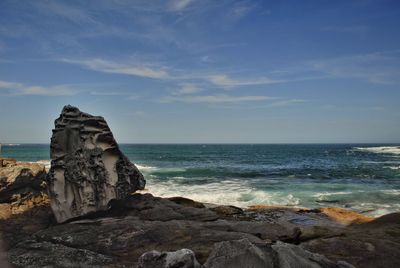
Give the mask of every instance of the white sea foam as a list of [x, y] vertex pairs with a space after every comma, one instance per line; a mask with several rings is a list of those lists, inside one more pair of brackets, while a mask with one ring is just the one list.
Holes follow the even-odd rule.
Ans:
[[368, 152], [386, 154], [400, 154], [400, 146], [382, 146], [378, 147], [356, 147], [354, 148], [355, 150]]
[[[348, 192], [350, 191], [344, 192], [346, 191], [342, 191], [338, 192], [327, 192], [317, 193], [312, 196], [314, 197], [321, 198], [325, 196], [343, 195], [353, 194], [353, 192]], [[364, 192], [362, 191], [357, 191], [360, 192]]]
[[389, 167], [384, 167], [386, 168], [394, 170], [400, 170], [400, 166], [387, 166]]
[[240, 180], [233, 180], [196, 185], [191, 185], [175, 183], [173, 180], [162, 182], [155, 182], [152, 177], [146, 178], [148, 182], [148, 186], [147, 190], [154, 195], [162, 197], [166, 197], [183, 196], [200, 202], [217, 204], [222, 205], [234, 205], [240, 207], [246, 207], [250, 205], [260, 204], [275, 205], [280, 205], [295, 206], [299, 205], [300, 200], [289, 193], [275, 193], [267, 192], [250, 187], [247, 183]]
[[380, 191], [386, 194], [395, 195], [400, 195], [400, 190], [392, 189], [388, 190], [382, 190]]
[[135, 164], [135, 165], [139, 170], [143, 172], [147, 171], [151, 171], [157, 169], [156, 167], [143, 165]]
[[148, 166], [140, 164], [135, 164], [135, 165], [141, 172], [146, 173], [151, 173], [155, 172], [159, 173], [178, 172], [183, 172], [187, 170], [185, 168], [171, 167], [160, 167]]

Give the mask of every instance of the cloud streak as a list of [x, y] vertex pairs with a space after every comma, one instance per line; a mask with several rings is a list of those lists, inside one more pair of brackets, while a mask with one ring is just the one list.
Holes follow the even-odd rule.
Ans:
[[195, 1], [193, 0], [170, 0], [168, 4], [168, 10], [173, 11], [181, 11], [185, 9], [191, 4]]
[[393, 51], [388, 51], [343, 57], [334, 59], [320, 60], [311, 61], [307, 63], [309, 67], [316, 72], [320, 72], [330, 77], [343, 78], [353, 78], [366, 81], [375, 84], [396, 84], [400, 83], [400, 50]]
[[287, 81], [281, 80], [275, 80], [265, 77], [258, 78], [254, 79], [244, 80], [235, 79], [231, 78], [227, 75], [223, 74], [219, 74], [217, 75], [213, 75], [206, 77], [206, 81], [207, 80], [211, 83], [216, 86], [229, 88], [233, 87], [244, 86], [261, 85], [265, 85], [279, 83], [285, 82]]
[[5, 81], [0, 80], [0, 90], [6, 90], [10, 95], [19, 96], [31, 95], [42, 96], [53, 96], [51, 97], [60, 96], [71, 96], [77, 94], [78, 92], [77, 90], [65, 85], [61, 85], [48, 87], [33, 85], [27, 85], [20, 83]]
[[80, 24], [97, 24], [98, 22], [88, 13], [82, 9], [65, 4], [54, 1], [32, 1], [31, 3], [37, 10], [46, 15], [50, 16], [61, 17], [75, 23]]
[[213, 104], [222, 103], [240, 103], [245, 102], [264, 101], [274, 99], [273, 97], [265, 96], [238, 96], [226, 95], [222, 94], [220, 95], [197, 95], [193, 96], [175, 97], [168, 96], [160, 99], [160, 102], [165, 103], [181, 102], [186, 103], [215, 103]]
[[203, 89], [193, 84], [183, 84], [180, 89], [172, 93], [175, 95], [185, 95], [194, 94], [203, 91]]
[[160, 79], [168, 79], [169, 75], [165, 68], [155, 68], [144, 65], [133, 65], [121, 64], [97, 58], [94, 59], [80, 60], [63, 59], [59, 60], [66, 63], [79, 65], [87, 69], [100, 72], [118, 74], [149, 78]]

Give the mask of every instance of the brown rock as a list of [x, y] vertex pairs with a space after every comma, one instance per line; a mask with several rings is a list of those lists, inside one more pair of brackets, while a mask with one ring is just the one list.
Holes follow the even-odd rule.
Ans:
[[351, 211], [341, 208], [329, 207], [325, 207], [327, 208], [322, 208], [318, 209], [318, 211], [326, 215], [331, 219], [345, 225], [356, 224], [365, 223], [374, 220], [374, 218], [370, 217]]

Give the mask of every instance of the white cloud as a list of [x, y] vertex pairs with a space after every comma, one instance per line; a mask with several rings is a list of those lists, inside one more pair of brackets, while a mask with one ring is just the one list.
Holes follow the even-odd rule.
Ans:
[[203, 89], [200, 88], [193, 84], [183, 84], [180, 89], [174, 92], [174, 95], [183, 95], [194, 94], [199, 92], [203, 90]]
[[33, 85], [35, 86], [26, 85], [22, 83], [18, 83], [5, 81], [0, 81], [0, 89], [9, 90], [11, 95], [17, 95], [19, 96], [24, 95], [28, 95], [51, 96], [70, 96], [74, 95], [78, 93], [78, 91], [70, 87], [65, 85], [53, 86], [49, 87], [39, 86]]
[[122, 74], [134, 76], [150, 78], [159, 79], [165, 79], [169, 77], [169, 75], [165, 69], [149, 67], [145, 65], [127, 65], [101, 59], [95, 58], [93, 59], [81, 60], [61, 59], [62, 62], [79, 65], [91, 70], [108, 73]]
[[245, 80], [233, 79], [226, 75], [222, 74], [218, 75], [212, 75], [207, 77], [206, 79], [213, 84], [217, 86], [230, 88], [229, 87], [245, 86], [256, 85], [264, 85], [278, 83], [284, 82], [286, 81], [280, 80], [276, 80], [270, 79], [265, 77], [248, 80]]
[[187, 8], [190, 4], [194, 2], [194, 0], [170, 0], [168, 4], [168, 9], [172, 11], [181, 11]]
[[165, 97], [160, 100], [160, 102], [165, 103], [177, 102], [192, 103], [239, 103], [243, 102], [262, 101], [274, 99], [274, 98], [266, 96], [240, 96], [220, 95], [196, 95], [196, 96], [174, 97]]

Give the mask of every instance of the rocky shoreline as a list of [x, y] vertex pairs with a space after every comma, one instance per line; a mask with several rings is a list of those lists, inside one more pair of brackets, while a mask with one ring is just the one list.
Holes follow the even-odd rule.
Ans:
[[89, 115], [72, 106], [66, 106], [55, 123], [51, 145], [51, 169], [47, 172], [43, 164], [18, 162], [12, 159], [0, 159], [0, 265], [6, 252], [9, 262], [15, 267], [94, 267], [183, 268], [228, 268], [259, 267], [286, 268], [330, 267], [334, 268], [365, 267], [400, 267], [400, 213], [392, 213], [376, 219], [340, 208], [324, 208], [314, 209], [279, 207], [259, 205], [243, 209], [236, 206], [205, 204], [182, 197], [162, 198], [138, 191], [145, 188], [145, 179], [138, 169], [121, 152], [105, 120], [101, 117]]
[[[30, 187], [29, 183], [37, 180], [34, 185], [39, 185], [45, 181], [43, 176], [39, 176], [33, 171], [45, 169], [28, 163], [12, 162], [7, 167], [3, 166], [0, 171], [1, 183], [0, 196], [3, 201], [0, 205], [0, 226], [10, 262], [17, 267], [200, 267], [244, 267], [243, 261], [256, 267], [394, 267], [400, 266], [399, 256], [400, 252], [400, 213], [394, 213], [376, 219], [339, 208], [301, 209], [283, 207], [255, 206], [245, 209], [229, 206], [220, 206], [200, 203], [183, 197], [161, 198], [146, 194], [135, 193], [122, 200], [113, 200], [108, 210], [95, 212], [58, 225], [52, 212], [46, 190]], [[167, 266], [167, 260], [185, 261], [181, 266]], [[21, 173], [24, 177], [25, 188], [15, 184], [21, 182]], [[300, 262], [304, 266], [291, 266], [290, 261]], [[196, 263], [201, 266], [187, 266], [187, 262]], [[13, 199], [2, 198], [12, 193]]]

